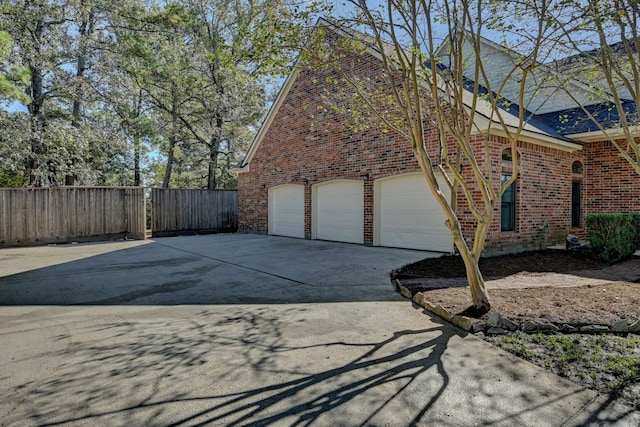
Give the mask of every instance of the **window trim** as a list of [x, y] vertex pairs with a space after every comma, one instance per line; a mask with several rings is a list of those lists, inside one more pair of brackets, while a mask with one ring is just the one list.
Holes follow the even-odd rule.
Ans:
[[[582, 221], [582, 216], [581, 212], [582, 208], [582, 182], [579, 180], [573, 180], [571, 184], [571, 228], [580, 228]], [[574, 192], [577, 185], [577, 194]], [[575, 200], [577, 195], [577, 203]]]
[[[515, 232], [517, 220], [516, 215], [516, 202], [517, 186], [518, 178], [510, 185], [512, 197], [512, 200], [506, 200], [505, 196], [510, 195], [508, 190], [503, 193], [501, 197], [500, 229], [501, 232]], [[507, 205], [510, 212], [510, 216], [511, 220], [508, 228], [504, 228], [504, 219], [505, 205]], [[501, 185], [513, 176], [510, 174], [502, 173], [501, 176]]]

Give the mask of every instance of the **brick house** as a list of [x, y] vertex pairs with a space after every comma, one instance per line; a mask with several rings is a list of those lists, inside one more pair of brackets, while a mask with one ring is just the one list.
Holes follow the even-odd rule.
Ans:
[[[373, 130], [354, 132], [341, 125], [344, 118], [323, 107], [323, 82], [336, 71], [300, 69], [288, 77], [244, 160], [235, 170], [238, 175], [239, 231], [372, 245], [452, 252], [454, 248], [449, 230], [444, 226], [445, 216], [429, 190], [408, 142], [396, 135]], [[517, 181], [503, 197], [500, 212], [495, 213], [486, 242], [486, 253], [536, 248], [560, 241], [569, 233], [586, 237], [585, 216], [590, 213], [617, 212], [640, 212], [640, 177], [598, 130], [586, 122], [569, 128], [561, 117], [579, 114], [578, 109], [554, 95], [550, 100], [532, 99], [539, 104], [525, 127], [516, 153], [520, 163]], [[484, 147], [488, 137], [489, 159], [483, 159], [485, 167], [491, 168], [496, 181], [512, 173], [510, 144], [498, 131], [476, 136], [478, 147]], [[374, 79], [382, 73], [380, 62], [373, 51], [350, 63], [351, 73]], [[474, 219], [463, 203], [458, 203], [458, 214], [466, 237], [472, 237]], [[426, 128], [428, 149], [439, 153], [437, 130]], [[504, 50], [495, 46], [496, 64], [506, 59], [500, 56]], [[492, 44], [487, 42], [486, 51], [491, 52]], [[321, 20], [320, 25], [331, 25]]]

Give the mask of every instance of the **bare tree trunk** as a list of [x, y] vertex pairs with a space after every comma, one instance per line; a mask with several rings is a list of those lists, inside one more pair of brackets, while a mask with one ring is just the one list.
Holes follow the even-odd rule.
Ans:
[[136, 134], [134, 137], [134, 181], [133, 186], [141, 186], [141, 180], [140, 161], [141, 157], [140, 150], [140, 137]]
[[162, 188], [169, 188], [172, 172], [174, 160], [176, 140], [176, 136], [172, 133], [169, 139], [169, 145], [166, 166], [165, 173], [163, 179]]
[[[141, 149], [140, 132], [136, 130], [134, 133], [134, 186], [141, 186], [141, 172], [140, 168], [141, 156]], [[139, 118], [142, 112], [142, 100], [143, 94], [141, 89], [138, 94], [138, 97], [136, 107], [136, 113], [135, 111], [136, 118]]]
[[211, 145], [209, 146], [210, 150], [209, 154], [208, 171], [208, 180], [207, 189], [211, 190], [216, 189], [217, 183], [216, 173], [218, 160], [218, 150], [217, 145], [220, 143], [216, 141], [212, 141]]
[[[72, 109], [72, 120], [71, 125], [76, 128], [81, 128], [82, 105], [85, 91], [84, 84], [84, 76], [87, 69], [87, 40], [93, 33], [95, 22], [93, 9], [86, 15], [86, 19], [83, 19], [79, 27], [79, 49], [76, 67], [75, 91]], [[77, 175], [73, 170], [74, 165], [79, 161], [76, 157], [72, 157], [69, 161], [72, 170], [65, 176], [65, 186], [73, 186], [77, 179]], [[80, 1], [80, 7], [84, 7], [86, 1]]]
[[[472, 306], [477, 310], [485, 312], [489, 310], [491, 305], [483, 277], [478, 264], [484, 246], [484, 242], [491, 218], [486, 218], [482, 221], [478, 221], [476, 229], [473, 249], [470, 249], [465, 240], [455, 209], [457, 205], [455, 187], [451, 188], [450, 196], [451, 200], [447, 200], [442, 191], [436, 191], [437, 179], [424, 145], [424, 133], [420, 132], [414, 135], [419, 139], [413, 142], [415, 156], [419, 163], [431, 191], [442, 208], [447, 218], [446, 225], [450, 231], [455, 245], [464, 263], [469, 287], [471, 292]], [[486, 209], [491, 212], [492, 207]]]
[[178, 137], [178, 123], [179, 121], [178, 112], [176, 108], [175, 96], [174, 96], [172, 105], [171, 114], [171, 133], [169, 139], [169, 145], [165, 173], [163, 179], [162, 188], [169, 188], [170, 184], [173, 167], [175, 151], [175, 147], [177, 143]]
[[483, 239], [487, 232], [490, 221], [483, 222], [479, 221], [476, 228], [474, 245], [473, 249], [470, 249], [465, 240], [460, 223], [454, 211], [445, 207], [445, 214], [448, 216], [447, 225], [450, 229], [455, 245], [464, 263], [468, 283], [471, 295], [472, 307], [483, 312], [489, 311], [491, 305], [482, 274], [479, 268], [479, 260], [484, 246], [475, 244], [478, 239]]
[[35, 59], [29, 65], [31, 75], [30, 84], [31, 103], [27, 106], [31, 120], [31, 132], [30, 139], [31, 151], [28, 163], [29, 173], [29, 184], [33, 187], [43, 187], [44, 183], [42, 175], [38, 172], [44, 148], [43, 137], [44, 128], [43, 93], [43, 77], [41, 67], [36, 63], [40, 55], [41, 40], [45, 27], [44, 21], [40, 19], [37, 22], [33, 37], [36, 41], [36, 52]]
[[[475, 309], [487, 312], [491, 307], [483, 276], [479, 268], [479, 264], [480, 254], [472, 253], [475, 251], [469, 249], [461, 235], [454, 238], [454, 242], [464, 262], [468, 282], [471, 294], [472, 304]], [[487, 224], [478, 224], [478, 227], [482, 227], [487, 228]]]
[[37, 171], [40, 167], [40, 162], [43, 152], [43, 143], [42, 139], [43, 129], [43, 119], [42, 115], [39, 111], [40, 107], [31, 108], [36, 113], [31, 118], [31, 151], [28, 163], [29, 171], [29, 185], [33, 187], [40, 187], [44, 186], [43, 176]]
[[212, 190], [217, 188], [217, 182], [216, 173], [218, 166], [218, 158], [219, 154], [223, 123], [224, 123], [222, 114], [218, 112], [215, 116], [215, 126], [214, 131], [210, 139], [209, 146], [208, 182], [207, 188]]

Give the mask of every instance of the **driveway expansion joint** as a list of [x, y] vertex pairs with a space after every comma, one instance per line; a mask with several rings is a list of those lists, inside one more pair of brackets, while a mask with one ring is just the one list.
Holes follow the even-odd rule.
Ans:
[[284, 276], [271, 273], [266, 271], [245, 266], [241, 264], [235, 263], [222, 259], [210, 256], [204, 255], [200, 253], [183, 249], [178, 248], [168, 245], [160, 243], [156, 241], [156, 244], [181, 252], [218, 262], [228, 265], [263, 274], [295, 283], [300, 285], [313, 286], [314, 285], [294, 279], [290, 278]]

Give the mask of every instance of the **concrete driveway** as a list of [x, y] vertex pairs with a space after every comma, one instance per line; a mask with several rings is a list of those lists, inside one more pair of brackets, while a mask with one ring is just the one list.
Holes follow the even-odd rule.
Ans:
[[116, 242], [0, 250], [0, 402], [0, 426], [12, 425], [225, 425], [408, 426], [527, 425], [534, 426], [597, 425], [639, 425], [638, 413], [516, 358], [423, 313], [393, 291], [387, 275], [391, 269], [422, 258], [430, 253], [261, 236], [236, 234], [171, 238], [140, 242]]
[[392, 269], [434, 254], [427, 252], [367, 247], [356, 245], [278, 237], [243, 234], [222, 234], [217, 235], [181, 237], [142, 241], [114, 242], [0, 250], [0, 273], [3, 277], [0, 289], [0, 304], [38, 305], [43, 304], [142, 305], [291, 303], [401, 300], [390, 285], [389, 273]]

